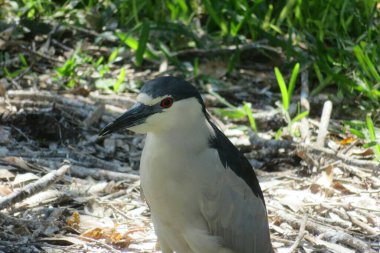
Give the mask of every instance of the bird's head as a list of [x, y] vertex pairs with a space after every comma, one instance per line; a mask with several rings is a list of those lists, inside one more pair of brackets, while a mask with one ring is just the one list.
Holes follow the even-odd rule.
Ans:
[[113, 122], [109, 124], [101, 131], [99, 135], [103, 136], [121, 129], [127, 129], [139, 133], [166, 131], [170, 131], [180, 127], [185, 127], [192, 124], [194, 121], [206, 116], [205, 106], [199, 92], [189, 83], [183, 79], [167, 76], [157, 78], [148, 82], [142, 87], [137, 99], [137, 103], [131, 108]]

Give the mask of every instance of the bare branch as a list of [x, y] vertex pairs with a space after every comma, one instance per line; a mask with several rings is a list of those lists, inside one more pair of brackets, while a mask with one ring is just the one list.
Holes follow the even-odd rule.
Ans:
[[1, 210], [21, 201], [37, 193], [42, 191], [58, 180], [69, 170], [70, 166], [68, 165], [63, 165], [62, 167], [47, 174], [38, 180], [25, 186], [19, 191], [14, 192], [11, 194], [5, 197], [0, 200], [0, 210]]

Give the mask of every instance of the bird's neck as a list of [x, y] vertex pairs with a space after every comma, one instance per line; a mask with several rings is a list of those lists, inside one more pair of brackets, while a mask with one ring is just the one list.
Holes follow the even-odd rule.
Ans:
[[158, 143], [166, 148], [171, 149], [184, 149], [190, 151], [200, 151], [204, 149], [209, 147], [209, 142], [211, 137], [215, 135], [214, 131], [212, 127], [206, 118], [203, 116], [199, 119], [187, 124], [182, 124], [180, 126], [170, 129], [157, 132], [151, 132], [147, 134], [147, 145], [149, 142], [157, 144]]

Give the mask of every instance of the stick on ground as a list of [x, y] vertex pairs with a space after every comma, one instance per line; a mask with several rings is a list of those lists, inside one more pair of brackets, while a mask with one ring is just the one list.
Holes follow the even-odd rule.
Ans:
[[[355, 249], [361, 253], [376, 253], [367, 243], [346, 233], [342, 231], [339, 231], [339, 237], [334, 239], [343, 244], [347, 245]], [[338, 234], [338, 231], [334, 229], [317, 223], [310, 220], [306, 222], [306, 230], [316, 234], [325, 234], [325, 236], [329, 236]], [[281, 211], [277, 213], [280, 217], [292, 226], [296, 226], [300, 227], [301, 220], [299, 216], [287, 213]]]
[[321, 118], [320, 122], [320, 126], [318, 135], [317, 140], [317, 147], [324, 147], [324, 144], [326, 136], [328, 131], [328, 127], [331, 115], [332, 109], [332, 102], [328, 100], [324, 104]]
[[298, 236], [297, 236], [295, 241], [293, 245], [290, 248], [288, 252], [288, 253], [292, 253], [296, 252], [296, 250], [300, 244], [305, 234], [306, 222], [307, 224], [308, 217], [306, 213], [305, 213], [303, 217], [302, 222], [300, 227]]
[[[301, 73], [301, 85], [300, 104], [301, 106], [303, 111], [310, 111], [310, 104], [308, 100], [309, 92], [309, 81], [308, 83], [309, 77], [309, 72], [306, 70]], [[305, 117], [301, 119], [301, 124], [300, 131], [301, 137], [304, 142], [308, 144], [310, 143], [310, 137], [311, 135], [309, 127], [309, 122], [307, 117]]]
[[0, 200], [0, 210], [1, 210], [21, 201], [37, 193], [42, 191], [58, 180], [69, 170], [70, 166], [68, 165], [63, 165], [62, 167], [47, 174], [38, 180], [34, 182], [27, 185], [20, 190], [13, 193], [5, 197]]

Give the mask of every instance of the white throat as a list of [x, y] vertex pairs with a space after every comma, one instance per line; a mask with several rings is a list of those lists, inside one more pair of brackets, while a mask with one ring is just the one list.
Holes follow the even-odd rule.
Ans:
[[153, 142], [158, 142], [162, 144], [162, 148], [174, 149], [198, 150], [206, 148], [209, 146], [210, 137], [215, 136], [215, 132], [201, 110], [199, 110], [199, 113], [195, 113], [191, 115], [183, 115], [180, 119], [176, 118], [176, 124], [172, 127], [155, 129], [155, 131], [151, 131], [147, 133], [147, 143], [150, 140], [156, 140]]

